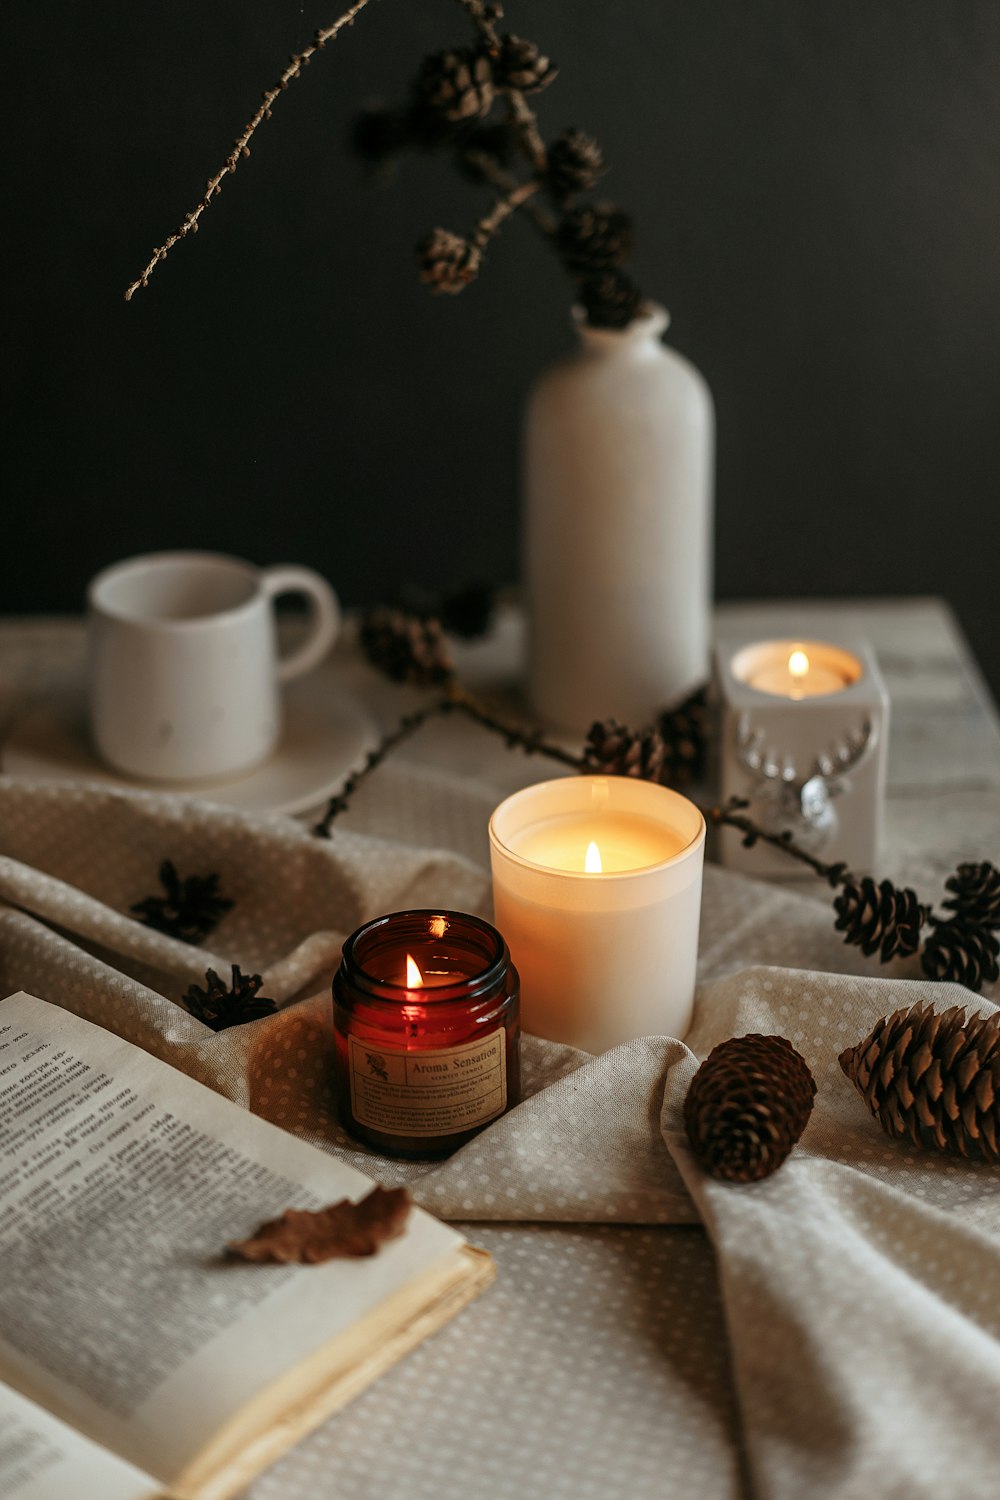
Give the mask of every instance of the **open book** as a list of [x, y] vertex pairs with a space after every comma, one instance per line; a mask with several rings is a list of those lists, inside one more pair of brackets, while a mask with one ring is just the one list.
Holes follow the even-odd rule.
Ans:
[[0, 1002], [0, 1378], [0, 1498], [11, 1500], [129, 1500], [164, 1495], [213, 1500], [229, 1495], [448, 1318], [492, 1279], [492, 1262], [449, 1228], [414, 1208], [403, 1234], [370, 1257], [309, 1266], [226, 1264], [221, 1250], [289, 1207], [318, 1208], [344, 1197], [359, 1199], [373, 1186], [366, 1176], [236, 1106], [125, 1041], [35, 997], [19, 994]]

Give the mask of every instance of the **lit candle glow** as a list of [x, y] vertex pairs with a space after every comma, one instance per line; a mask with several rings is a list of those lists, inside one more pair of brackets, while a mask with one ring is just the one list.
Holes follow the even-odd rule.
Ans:
[[690, 1021], [694, 990], [705, 824], [699, 809], [673, 791], [635, 778], [592, 776], [541, 783], [514, 794], [495, 810], [490, 827], [495, 917], [521, 976], [524, 1026], [535, 1034], [597, 1052], [645, 1034], [683, 1036]]
[[422, 987], [424, 983], [423, 976], [419, 967], [411, 954], [407, 953], [406, 958], [406, 986], [409, 990]]
[[776, 641], [746, 648], [734, 662], [733, 669], [737, 678], [758, 691], [795, 700], [811, 697], [818, 697], [842, 692], [856, 680], [858, 673], [856, 659], [835, 647], [811, 642], [808, 653], [800, 643]]

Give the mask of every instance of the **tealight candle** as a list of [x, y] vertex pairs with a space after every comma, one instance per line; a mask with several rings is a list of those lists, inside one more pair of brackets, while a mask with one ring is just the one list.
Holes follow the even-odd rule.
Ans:
[[495, 810], [490, 825], [495, 921], [506, 939], [521, 977], [523, 1023], [530, 1032], [595, 1052], [642, 1035], [684, 1035], [690, 1022], [694, 996], [705, 829], [703, 815], [690, 801], [665, 788], [632, 778], [588, 776], [548, 781], [517, 792]]
[[519, 1099], [519, 979], [502, 936], [484, 920], [462, 913], [416, 910], [382, 916], [357, 930], [344, 945], [341, 966], [334, 980], [334, 1073], [340, 1119], [351, 1133], [388, 1153], [405, 1156], [441, 1156], [454, 1150]]
[[732, 671], [735, 678], [758, 691], [794, 700], [840, 693], [857, 681], [862, 673], [861, 663], [853, 653], [826, 642], [785, 640], [775, 640], [755, 643], [744, 648], [733, 660]]

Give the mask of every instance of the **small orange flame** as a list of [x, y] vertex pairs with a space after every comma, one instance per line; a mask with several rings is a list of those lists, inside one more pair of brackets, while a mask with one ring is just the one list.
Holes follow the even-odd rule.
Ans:
[[790, 654], [788, 665], [789, 672], [793, 678], [803, 678], [808, 674], [810, 667], [809, 659], [806, 653], [800, 649], [796, 649]]
[[601, 873], [603, 869], [602, 861], [600, 852], [596, 842], [592, 841], [589, 844], [586, 852], [584, 869], [588, 873]]
[[448, 921], [446, 917], [442, 915], [434, 915], [429, 918], [428, 928], [430, 935], [436, 938], [440, 938], [444, 937], [448, 929]]
[[411, 989], [422, 987], [424, 983], [423, 977], [419, 967], [411, 955], [407, 952], [406, 959], [406, 988]]

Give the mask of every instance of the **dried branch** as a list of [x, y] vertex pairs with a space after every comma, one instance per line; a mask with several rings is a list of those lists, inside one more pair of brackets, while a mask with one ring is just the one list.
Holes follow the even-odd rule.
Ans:
[[330, 26], [317, 30], [311, 43], [299, 53], [294, 54], [275, 85], [263, 93], [261, 104], [233, 145], [233, 149], [222, 167], [208, 182], [203, 196], [196, 208], [187, 215], [178, 230], [156, 249], [141, 275], [125, 290], [125, 300], [129, 301], [140, 287], [146, 287], [153, 271], [177, 242], [198, 229], [200, 217], [220, 190], [224, 179], [234, 173], [241, 159], [249, 156], [249, 141], [261, 123], [270, 117], [274, 101], [304, 69], [316, 53], [324, 49], [345, 27], [350, 26], [370, 0], [357, 0]]
[[326, 838], [330, 837], [332, 824], [336, 817], [346, 810], [351, 798], [359, 786], [382, 762], [390, 751], [417, 731], [422, 725], [435, 716], [451, 711], [452, 705], [449, 697], [438, 699], [421, 709], [403, 717], [399, 722], [367, 755], [361, 767], [349, 775], [338, 792], [330, 798], [323, 816], [313, 829], [315, 835]]
[[504, 196], [497, 200], [489, 214], [480, 219], [469, 236], [469, 241], [481, 250], [485, 248], [489, 241], [506, 219], [538, 192], [542, 185], [538, 178], [517, 185]]
[[776, 834], [766, 831], [750, 819], [743, 810], [750, 805], [745, 799], [733, 797], [724, 807], [701, 808], [703, 815], [716, 826], [727, 826], [739, 831], [745, 836], [743, 841], [749, 848], [758, 841], [762, 841], [782, 850], [791, 857], [806, 864], [832, 887], [843, 885], [854, 878], [845, 863], [825, 864], [796, 844], [791, 833], [785, 832]]
[[449, 687], [449, 702], [452, 709], [463, 714], [483, 727], [501, 736], [509, 748], [519, 748], [527, 754], [539, 754], [580, 772], [584, 769], [584, 757], [568, 751], [560, 746], [545, 740], [540, 731], [515, 724], [498, 716], [471, 695], [456, 682]]
[[[518, 185], [518, 179], [508, 172], [487, 152], [473, 148], [466, 148], [461, 153], [462, 160], [476, 171], [483, 179], [503, 194], [510, 195]], [[554, 239], [557, 226], [555, 219], [532, 196], [516, 205], [534, 224], [537, 229], [548, 239]]]
[[[537, 118], [520, 90], [502, 86], [500, 90], [505, 97], [510, 118], [521, 149], [536, 175], [540, 176], [544, 173], [547, 161], [547, 152], [537, 126]], [[494, 20], [500, 8], [487, 5], [481, 0], [459, 0], [493, 54], [499, 53], [502, 44]]]

